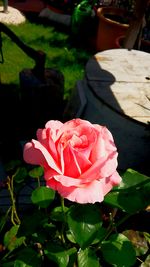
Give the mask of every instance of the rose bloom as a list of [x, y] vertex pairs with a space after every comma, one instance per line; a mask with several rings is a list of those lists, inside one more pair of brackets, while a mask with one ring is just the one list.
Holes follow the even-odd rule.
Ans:
[[57, 121], [51, 120], [47, 122], [44, 129], [37, 129], [37, 140], [33, 140], [25, 145], [23, 155], [26, 162], [31, 164], [43, 166], [44, 170], [44, 177], [46, 181], [46, 186], [58, 191], [61, 196], [77, 203], [94, 203], [103, 201], [104, 197], [112, 188], [112, 187], [117, 185], [121, 182], [121, 178], [116, 170], [117, 166], [117, 158], [118, 154], [112, 135], [106, 127], [95, 124], [92, 124], [88, 121], [77, 118], [64, 123]]

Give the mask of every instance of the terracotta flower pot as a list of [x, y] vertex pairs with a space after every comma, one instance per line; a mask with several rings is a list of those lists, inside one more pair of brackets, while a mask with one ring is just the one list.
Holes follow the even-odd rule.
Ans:
[[122, 35], [126, 35], [125, 34], [129, 26], [130, 25], [126, 22], [125, 24], [124, 19], [128, 18], [127, 17], [127, 11], [123, 9], [111, 7], [102, 7], [97, 9], [97, 15], [99, 20], [98, 25], [96, 41], [96, 49], [97, 51], [101, 51], [109, 49], [117, 48], [116, 45], [116, 38]]

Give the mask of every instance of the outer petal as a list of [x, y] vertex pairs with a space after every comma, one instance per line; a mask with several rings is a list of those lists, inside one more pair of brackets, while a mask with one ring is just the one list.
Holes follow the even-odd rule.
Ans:
[[104, 196], [109, 192], [110, 192], [113, 187], [118, 185], [119, 183], [120, 185], [121, 180], [122, 180], [117, 171], [115, 172], [109, 177], [105, 178], [100, 181], [101, 183], [101, 184], [103, 191]]
[[57, 183], [58, 185], [57, 181], [52, 178], [48, 180], [46, 184], [47, 186], [48, 187], [49, 187], [54, 190], [56, 191], [57, 189]]
[[57, 175], [58, 175], [58, 172], [57, 172], [51, 168], [47, 167], [49, 168], [45, 168], [44, 172], [44, 176], [45, 180], [48, 180], [52, 178]]
[[60, 174], [62, 174], [61, 171], [50, 154], [49, 153], [46, 148], [37, 141], [36, 140], [32, 140], [32, 142], [25, 145], [24, 152], [24, 160], [28, 163], [34, 164], [36, 165], [40, 165], [44, 167], [48, 168], [48, 166], [56, 171]]
[[107, 177], [111, 175], [116, 169], [118, 165], [117, 158], [118, 157], [118, 153], [116, 152], [111, 152], [113, 153], [109, 154], [107, 158], [103, 159], [101, 159], [100, 173], [101, 177]]
[[94, 148], [93, 148], [90, 159], [93, 163], [94, 162], [98, 159], [103, 158], [108, 158], [109, 154], [112, 154], [112, 152], [117, 152], [116, 146], [115, 145], [112, 134], [110, 132], [106, 127], [98, 125], [94, 125], [96, 130], [97, 130], [97, 141]]
[[58, 155], [55, 144], [52, 138], [51, 134], [51, 130], [49, 129], [38, 129], [37, 132], [37, 138], [40, 143], [47, 149], [53, 158], [56, 162], [59, 162], [58, 157]]
[[45, 167], [47, 167], [48, 166], [45, 158], [40, 150], [38, 150], [34, 147], [34, 143], [30, 142], [28, 143], [26, 143], [24, 147], [23, 153], [23, 157], [26, 162], [34, 165], [39, 165]]
[[[86, 187], [79, 187], [81, 188], [75, 187], [66, 187], [59, 183], [57, 183], [57, 190], [59, 194], [63, 197], [68, 199], [68, 200], [83, 204], [88, 203], [102, 202], [104, 198], [102, 187], [100, 182], [99, 181], [95, 181], [93, 182], [84, 186]], [[47, 186], [51, 187], [52, 188], [51, 184], [52, 180], [51, 180], [47, 182]]]
[[[56, 175], [52, 177], [55, 179], [53, 180], [57, 181], [57, 182], [62, 184], [62, 186], [67, 187], [73, 187], [71, 186], [79, 187], [83, 186], [83, 182], [82, 184], [83, 181], [80, 179], [70, 178], [72, 177], [61, 175]], [[49, 180], [48, 178], [47, 181]]]

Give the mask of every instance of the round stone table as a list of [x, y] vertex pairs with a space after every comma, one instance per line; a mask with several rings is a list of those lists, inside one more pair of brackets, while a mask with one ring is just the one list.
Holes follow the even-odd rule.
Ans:
[[85, 78], [81, 81], [77, 81], [76, 91], [73, 101], [79, 105], [75, 107], [76, 112], [72, 113], [72, 117], [80, 117], [88, 120], [93, 123], [97, 123], [102, 125], [106, 125], [113, 135], [119, 154], [118, 158], [119, 168], [120, 169], [124, 170], [128, 168], [132, 168], [150, 175], [150, 54], [142, 51], [121, 49], [111, 49], [100, 52], [91, 57], [87, 63], [85, 69]]

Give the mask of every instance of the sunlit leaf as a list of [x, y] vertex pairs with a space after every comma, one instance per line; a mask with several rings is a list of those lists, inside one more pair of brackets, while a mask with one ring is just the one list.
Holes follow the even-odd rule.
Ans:
[[18, 247], [22, 245], [25, 239], [25, 237], [23, 236], [18, 238], [17, 236], [18, 228], [19, 230], [19, 225], [14, 225], [16, 226], [13, 226], [10, 230], [5, 233], [4, 238], [4, 244], [7, 249], [11, 251]]
[[84, 205], [80, 205], [72, 206], [69, 210], [67, 218], [68, 220], [69, 229], [74, 239], [79, 244], [82, 249], [84, 249], [88, 246], [94, 241], [96, 237], [98, 232], [102, 225], [102, 220], [99, 208], [95, 205], [86, 204]]
[[67, 250], [63, 247], [57, 244], [55, 244], [51, 242], [52, 243], [47, 244], [47, 246], [44, 252], [45, 252], [46, 256], [51, 260], [55, 262], [59, 267], [67, 267], [69, 263], [70, 257], [73, 255], [71, 254], [76, 254], [76, 248], [72, 248], [68, 250]]
[[110, 205], [118, 208], [127, 212], [128, 213], [133, 214], [146, 208], [150, 203], [150, 196], [149, 198], [150, 192], [150, 178], [131, 169], [128, 169], [124, 174], [123, 176], [122, 183], [111, 192], [105, 196], [104, 202]]
[[55, 221], [64, 221], [64, 213], [65, 211], [65, 215], [68, 210], [68, 207], [64, 207], [64, 211], [63, 212], [61, 205], [60, 207], [56, 207], [51, 211], [50, 218]]
[[144, 232], [143, 233], [143, 234], [145, 238], [149, 244], [150, 246], [150, 233]]
[[101, 266], [95, 252], [93, 252], [95, 251], [89, 248], [84, 249], [86, 250], [80, 250], [78, 253], [78, 267], [99, 267]]
[[31, 198], [32, 202], [37, 205], [41, 207], [42, 208], [47, 208], [54, 199], [55, 195], [55, 191], [51, 189], [44, 186], [43, 186], [36, 188], [32, 193]]
[[122, 176], [122, 180], [118, 187], [116, 188], [121, 189], [131, 189], [133, 186], [135, 190], [135, 186], [138, 187], [142, 185], [142, 184], [146, 184], [150, 178], [150, 177], [147, 176], [136, 171], [132, 169], [127, 169], [125, 173]]

